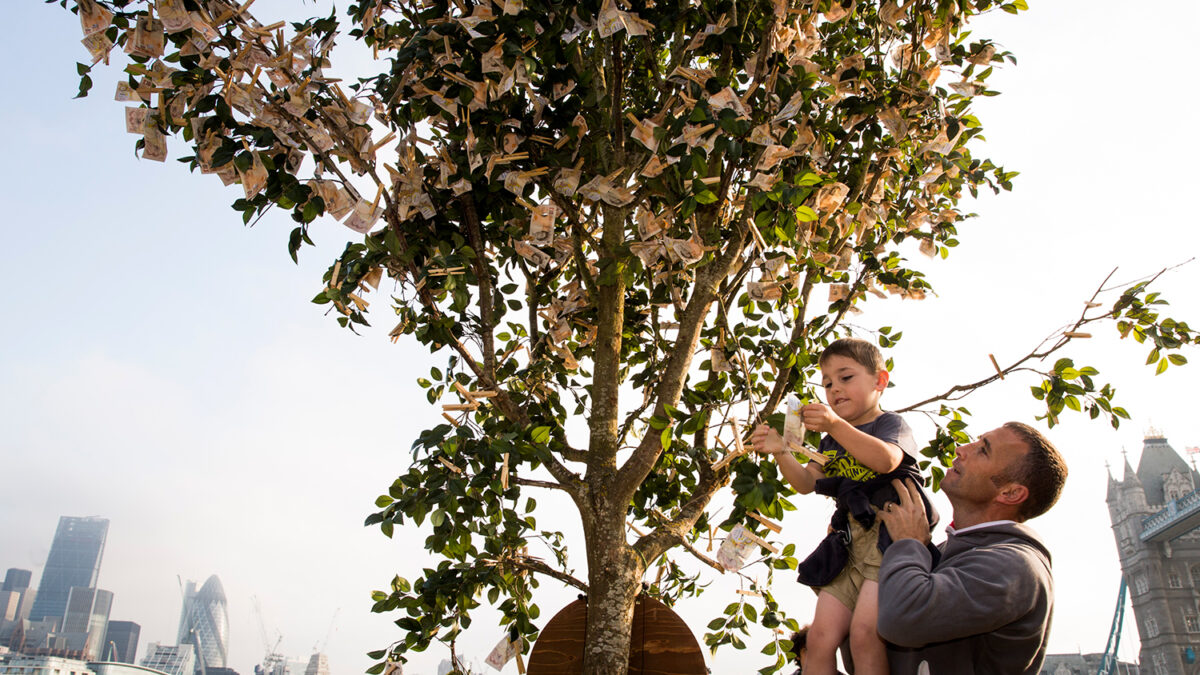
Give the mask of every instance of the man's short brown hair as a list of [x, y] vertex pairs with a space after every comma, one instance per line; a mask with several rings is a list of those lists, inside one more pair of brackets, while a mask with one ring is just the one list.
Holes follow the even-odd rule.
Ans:
[[1059, 452], [1045, 436], [1029, 425], [1018, 422], [1008, 422], [1002, 427], [1015, 433], [1028, 448], [1026, 455], [1003, 479], [1021, 484], [1028, 489], [1028, 497], [1019, 505], [1018, 518], [1023, 522], [1043, 514], [1055, 504], [1061, 494], [1068, 472], [1065, 460]]
[[865, 340], [854, 338], [845, 338], [834, 341], [821, 353], [818, 362], [822, 366], [830, 356], [842, 356], [853, 360], [863, 366], [870, 372], [874, 374], [886, 369], [885, 362], [881, 354], [875, 345]]

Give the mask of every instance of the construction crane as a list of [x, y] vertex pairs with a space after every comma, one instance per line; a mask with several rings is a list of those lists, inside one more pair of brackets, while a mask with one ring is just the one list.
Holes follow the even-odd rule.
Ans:
[[255, 666], [255, 675], [287, 675], [287, 665], [286, 658], [277, 651], [282, 640], [282, 634], [276, 630], [276, 640], [272, 645], [266, 629], [261, 604], [257, 596], [252, 596], [253, 603], [265, 652], [264, 659], [260, 665]]
[[340, 607], [335, 609], [325, 636], [323, 640], [314, 646], [313, 651], [315, 653], [321, 653], [325, 652], [328, 643], [335, 628], [337, 619], [340, 612]]

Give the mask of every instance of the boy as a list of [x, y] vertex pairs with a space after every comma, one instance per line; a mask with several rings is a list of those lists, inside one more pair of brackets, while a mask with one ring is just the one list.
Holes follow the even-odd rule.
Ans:
[[[823, 433], [818, 451], [829, 459], [823, 469], [814, 461], [802, 466], [784, 446], [781, 436], [767, 425], [759, 425], [750, 437], [756, 451], [773, 456], [784, 477], [801, 495], [815, 491], [836, 498], [837, 505], [827, 537], [799, 567], [800, 581], [818, 590], [818, 601], [807, 643], [806, 675], [830, 675], [835, 673], [835, 653], [848, 634], [856, 672], [860, 675], [888, 674], [885, 645], [876, 631], [879, 565], [890, 538], [875, 519], [875, 510], [898, 498], [890, 482], [894, 477], [923, 484], [917, 465], [917, 448], [910, 429], [898, 414], [882, 411], [878, 401], [890, 378], [879, 351], [871, 343], [857, 339], [840, 339], [828, 346], [819, 359], [826, 404], [813, 403], [802, 407], [801, 412], [806, 428]], [[936, 521], [936, 514], [929, 510], [931, 523]]]

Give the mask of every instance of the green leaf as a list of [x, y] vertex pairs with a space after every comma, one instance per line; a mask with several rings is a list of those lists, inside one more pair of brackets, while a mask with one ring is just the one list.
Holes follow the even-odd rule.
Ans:
[[705, 190], [695, 195], [695, 200], [700, 204], [711, 204], [718, 201], [717, 195], [710, 190]]
[[796, 219], [802, 222], [809, 222], [817, 220], [819, 216], [814, 210], [807, 206], [803, 206], [796, 207]]
[[550, 440], [550, 426], [540, 426], [534, 428], [531, 433], [531, 439], [535, 444], [544, 445]]
[[1171, 354], [1167, 357], [1172, 364], [1179, 366], [1185, 365], [1187, 362], [1187, 358], [1180, 354]]
[[1157, 366], [1155, 374], [1160, 375], [1168, 369], [1169, 363], [1168, 359], [1164, 358], [1159, 361]]
[[662, 430], [660, 437], [660, 441], [664, 452], [668, 450], [671, 446], [673, 438], [671, 426]]

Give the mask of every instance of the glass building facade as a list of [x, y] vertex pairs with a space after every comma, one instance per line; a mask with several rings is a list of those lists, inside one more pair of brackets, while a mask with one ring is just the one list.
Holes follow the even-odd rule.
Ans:
[[214, 575], [209, 577], [200, 590], [196, 592], [194, 582], [188, 582], [179, 626], [178, 641], [180, 645], [191, 644], [196, 646], [196, 652], [202, 663], [196, 663], [198, 670], [201, 665], [205, 668], [223, 668], [227, 666], [229, 627], [227, 604], [222, 585], [218, 577]]
[[102, 518], [80, 518], [63, 516], [60, 520], [41, 578], [36, 597], [29, 616], [30, 621], [37, 621], [47, 618], [63, 617], [66, 611], [68, 598], [73, 587], [95, 588], [109, 525], [109, 520]]
[[195, 668], [195, 653], [190, 645], [162, 645], [151, 642], [147, 648], [147, 652], [142, 661], [141, 666], [159, 671], [168, 675], [193, 675]]
[[102, 656], [105, 651], [104, 637], [106, 633], [112, 605], [113, 595], [110, 591], [92, 588], [73, 587], [70, 592], [66, 611], [61, 628], [61, 635], [67, 639], [68, 649], [80, 652], [85, 660], [91, 660]]

